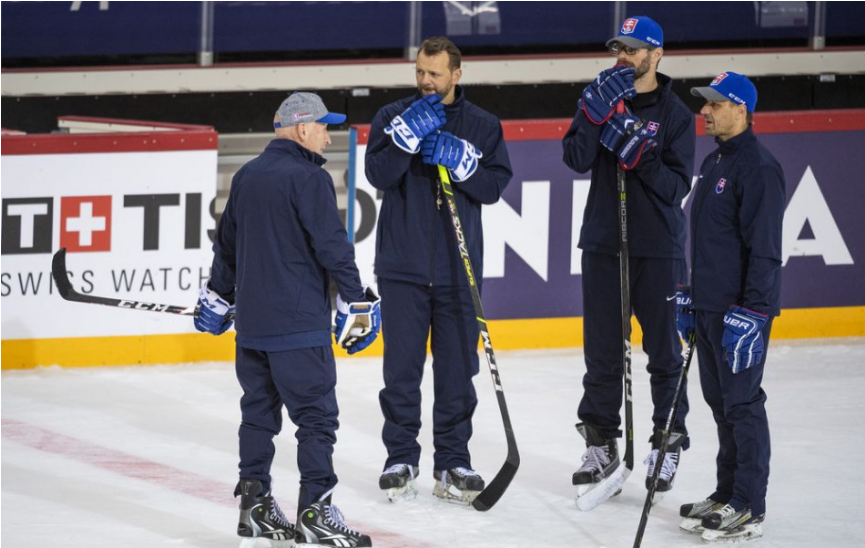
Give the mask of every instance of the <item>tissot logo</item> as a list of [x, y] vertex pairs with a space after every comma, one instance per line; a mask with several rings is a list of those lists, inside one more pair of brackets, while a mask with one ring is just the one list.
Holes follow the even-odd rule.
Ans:
[[[2, 255], [53, 253], [53, 238], [56, 229], [59, 233], [59, 245], [73, 252], [103, 252], [112, 250], [112, 225], [121, 217], [142, 227], [136, 241], [122, 242], [124, 246], [134, 246], [144, 251], [158, 250], [160, 246], [160, 229], [169, 230], [170, 238], [177, 234], [178, 242], [185, 249], [201, 249], [202, 195], [198, 193], [148, 194], [60, 197], [58, 225], [55, 230], [55, 197], [11, 198], [2, 200]], [[183, 230], [177, 230], [176, 221], [163, 221], [161, 212], [184, 205], [182, 212]], [[127, 234], [118, 234], [121, 239]]]

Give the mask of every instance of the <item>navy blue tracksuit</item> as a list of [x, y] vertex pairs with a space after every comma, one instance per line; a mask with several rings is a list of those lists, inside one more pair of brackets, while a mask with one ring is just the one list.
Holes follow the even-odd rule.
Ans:
[[[685, 255], [685, 219], [680, 205], [690, 190], [695, 142], [694, 116], [672, 91], [670, 77], [657, 73], [659, 86], [652, 92], [638, 94], [632, 101], [626, 103], [632, 113], [649, 123], [657, 123], [656, 148], [644, 155], [637, 166], [626, 174], [631, 306], [643, 330], [643, 347], [649, 358], [654, 428], [663, 429], [670, 409], [682, 364], [681, 345], [675, 326], [675, 289], [686, 278]], [[592, 170], [591, 184], [578, 246], [582, 249], [582, 277], [586, 373], [583, 380], [584, 394], [578, 410], [579, 420], [593, 426], [608, 439], [622, 436], [620, 411], [623, 396], [623, 368], [619, 258], [619, 200], [617, 188], [617, 158], [599, 143], [603, 125], [595, 125], [580, 108], [563, 140], [564, 162], [580, 174]], [[684, 433], [689, 401], [684, 397], [678, 413], [674, 430]]]
[[[473, 306], [450, 215], [440, 191], [437, 167], [422, 163], [420, 154], [411, 155], [397, 147], [383, 129], [421, 95], [417, 94], [379, 109], [372, 124], [365, 162], [367, 179], [384, 194], [377, 230], [375, 271], [381, 296], [384, 349], [383, 371], [385, 386], [379, 396], [384, 419], [382, 437], [389, 454], [384, 468], [400, 463], [418, 466], [421, 448], [416, 440], [421, 426], [421, 405], [420, 388], [426, 354], [426, 341], [431, 337], [435, 399], [433, 414], [434, 465], [437, 470], [471, 466], [468, 444], [472, 432], [471, 421], [477, 402], [472, 380], [479, 368], [477, 348], [479, 334]], [[445, 107], [447, 124], [441, 129], [470, 142], [484, 154], [475, 173], [468, 180], [452, 184], [474, 272], [479, 282], [483, 275], [483, 240], [480, 205], [498, 202], [512, 175], [500, 120], [466, 100], [462, 86], [456, 86], [456, 100]]]
[[338, 424], [338, 408], [335, 394], [336, 370], [331, 345], [331, 310], [328, 285], [333, 276], [346, 303], [365, 300], [351, 245], [339, 215], [332, 178], [322, 167], [326, 159], [288, 139], [274, 139], [262, 154], [239, 169], [232, 182], [230, 194], [214, 240], [214, 256], [210, 286], [223, 297], [236, 296], [236, 374], [244, 393], [241, 399], [242, 422], [239, 430], [240, 478], [261, 480], [264, 495], [272, 488], [270, 471], [274, 455], [273, 437], [281, 432], [283, 404], [296, 429], [301, 490], [299, 511], [332, 489], [338, 481], [331, 462]]
[[[767, 415], [765, 409], [766, 394], [761, 387], [773, 317], [780, 313], [782, 221], [786, 200], [784, 175], [779, 163], [758, 141], [750, 128], [741, 134], [718, 144], [718, 148], [703, 161], [691, 212], [692, 299], [696, 313], [695, 323], [702, 390], [718, 427], [719, 445], [716, 491], [710, 496], [714, 500], [730, 504], [739, 510], [750, 506], [754, 516], [764, 514], [769, 471], [770, 443]], [[761, 362], [734, 375], [724, 358], [722, 342], [724, 313], [734, 304], [770, 316], [762, 332], [765, 347]]]

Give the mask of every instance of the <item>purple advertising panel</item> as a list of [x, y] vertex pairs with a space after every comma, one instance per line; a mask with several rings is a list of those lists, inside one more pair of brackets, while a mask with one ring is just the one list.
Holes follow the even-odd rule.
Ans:
[[[853, 307], [865, 305], [865, 159], [865, 110], [771, 114], [756, 114], [754, 126], [758, 138], [777, 158], [785, 172], [787, 196], [783, 234], [782, 309]], [[500, 202], [483, 208], [484, 240], [484, 307], [488, 319], [564, 318], [582, 316], [581, 253], [577, 245], [591, 174], [578, 174], [563, 164], [561, 140], [571, 120], [504, 122], [505, 135], [514, 175]], [[361, 222], [353, 225], [368, 227], [355, 231], [359, 265], [373, 247], [374, 231], [369, 228], [377, 212], [377, 194], [364, 190], [361, 164], [357, 188]], [[695, 170], [716, 146], [712, 138], [703, 135], [703, 122], [699, 119]], [[359, 128], [358, 145], [363, 146], [368, 128]], [[683, 205], [688, 214], [690, 194]]]

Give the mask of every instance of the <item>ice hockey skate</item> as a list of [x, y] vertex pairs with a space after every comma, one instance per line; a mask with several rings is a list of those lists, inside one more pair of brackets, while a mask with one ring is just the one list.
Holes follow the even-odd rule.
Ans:
[[702, 534], [702, 541], [709, 543], [735, 543], [755, 540], [762, 537], [762, 523], [765, 515], [753, 516], [749, 507], [739, 511], [728, 504], [711, 512], [701, 520], [704, 530]]
[[[672, 489], [678, 466], [681, 453], [681, 448], [686, 436], [674, 431], [670, 436], [667, 445], [667, 451], [658, 478], [652, 501], [653, 505], [657, 503]], [[663, 432], [657, 431], [649, 438], [653, 449], [642, 463], [648, 466], [645, 484], [647, 490], [652, 489], [652, 480], [658, 458], [660, 448], [663, 441]]]
[[456, 467], [445, 471], [435, 470], [434, 475], [436, 482], [433, 491], [433, 495], [449, 502], [460, 504], [470, 505], [481, 491], [485, 488], [485, 483], [481, 476], [472, 470], [464, 467]]
[[244, 539], [239, 547], [253, 546], [258, 538], [264, 538], [270, 541], [272, 546], [283, 548], [294, 546], [295, 528], [287, 519], [272, 496], [260, 496], [262, 488], [261, 482], [257, 480], [242, 479], [237, 490], [241, 496], [240, 507], [240, 515], [236, 534]]
[[580, 422], [575, 426], [586, 441], [587, 449], [583, 456], [583, 465], [572, 475], [572, 483], [576, 488], [576, 503], [578, 508], [584, 511], [591, 510], [611, 497], [619, 494], [630, 472], [626, 467], [622, 466], [618, 454], [617, 445], [615, 439], [605, 439], [596, 428]]
[[359, 532], [351, 529], [345, 524], [343, 516], [339, 509], [325, 499], [314, 503], [303, 511], [298, 517], [296, 538], [297, 546], [308, 546], [317, 545], [334, 546], [342, 548], [371, 547], [372, 543], [370, 537]]
[[685, 504], [680, 507], [680, 515], [683, 519], [679, 526], [681, 530], [695, 534], [702, 534], [704, 531], [702, 524], [702, 519], [711, 513], [722, 508], [725, 504], [712, 500], [711, 497], [698, 502]]
[[385, 491], [388, 498], [392, 503], [401, 500], [411, 500], [417, 497], [418, 492], [415, 484], [415, 480], [418, 476], [419, 472], [418, 467], [405, 464], [396, 464], [387, 468], [380, 477], [379, 482], [380, 489]]

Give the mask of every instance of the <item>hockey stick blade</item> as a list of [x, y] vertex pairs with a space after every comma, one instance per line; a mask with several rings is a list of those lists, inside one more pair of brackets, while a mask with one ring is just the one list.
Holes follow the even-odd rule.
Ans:
[[[492, 380], [496, 391], [497, 400], [506, 436], [508, 452], [504, 465], [490, 483], [472, 502], [472, 506], [479, 511], [488, 511], [501, 498], [516, 474], [520, 463], [520, 458], [507, 406], [491, 340], [487, 330], [485, 317], [479, 291], [466, 245], [459, 245], [459, 251], [468, 281], [473, 304], [477, 318], [479, 330]], [[447, 169], [439, 164], [438, 168], [441, 190], [445, 197], [455, 231], [457, 242], [465, 242], [465, 237]]]
[[584, 511], [592, 510], [616, 494], [623, 487], [631, 472], [623, 462], [610, 476], [601, 481], [599, 485], [585, 494], [576, 499], [576, 504], [579, 510]]
[[89, 304], [97, 304], [106, 306], [136, 310], [167, 313], [188, 316], [196, 316], [196, 308], [146, 302], [127, 299], [121, 299], [89, 295], [80, 293], [74, 289], [69, 279], [66, 264], [66, 248], [61, 248], [54, 254], [52, 262], [52, 275], [59, 294], [64, 300]]

